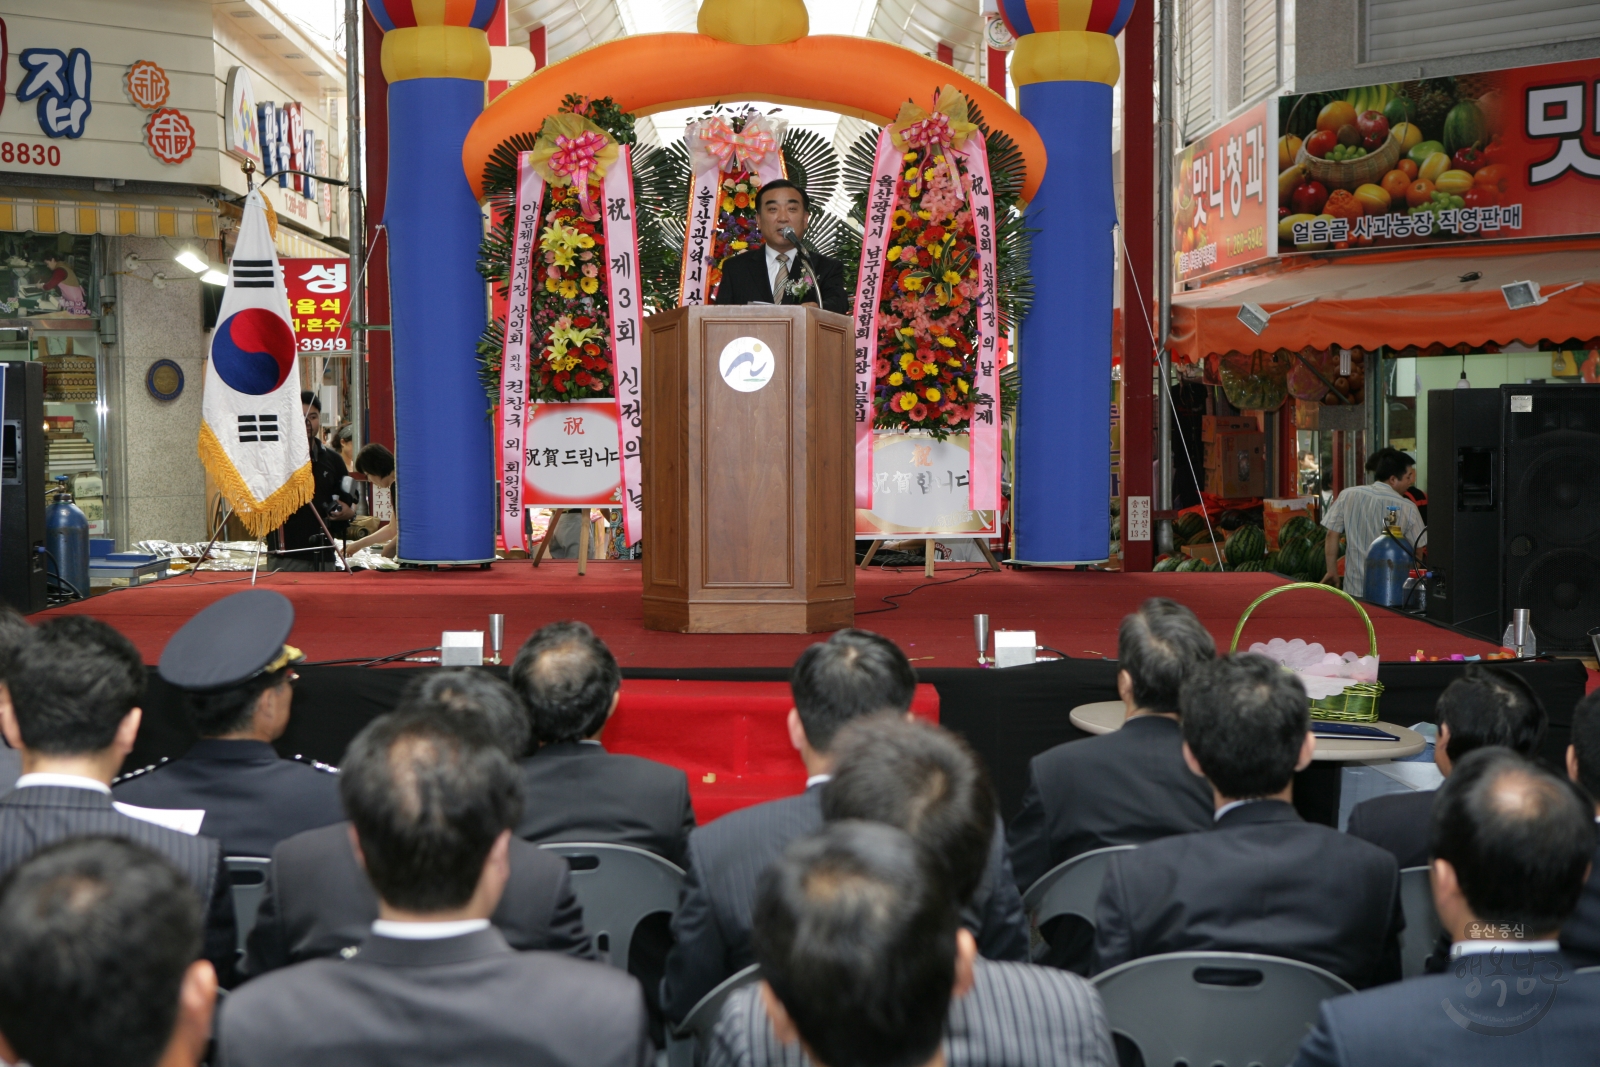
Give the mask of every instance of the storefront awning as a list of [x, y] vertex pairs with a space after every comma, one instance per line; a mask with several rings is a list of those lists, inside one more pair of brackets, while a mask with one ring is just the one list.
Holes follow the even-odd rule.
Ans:
[[182, 205], [128, 201], [79, 200], [0, 196], [0, 231], [184, 238], [214, 238], [220, 235], [216, 208], [199, 202]]
[[[1189, 362], [1234, 351], [1343, 347], [1364, 349], [1470, 345], [1538, 344], [1546, 338], [1557, 342], [1600, 335], [1600, 238], [1526, 246], [1430, 248], [1423, 259], [1415, 251], [1373, 252], [1300, 265], [1290, 260], [1273, 273], [1246, 276], [1174, 297], [1171, 346], [1174, 357]], [[1511, 311], [1499, 287], [1523, 279], [1537, 282], [1548, 303]], [[1237, 318], [1241, 304], [1248, 301], [1272, 313], [1308, 299], [1313, 302], [1274, 315], [1259, 336]], [[1549, 294], [1576, 282], [1578, 287], [1555, 296]]]

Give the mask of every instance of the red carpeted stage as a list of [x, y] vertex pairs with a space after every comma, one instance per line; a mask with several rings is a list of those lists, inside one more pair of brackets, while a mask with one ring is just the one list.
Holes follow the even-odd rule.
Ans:
[[[677, 634], [643, 629], [638, 562], [594, 561], [580, 578], [574, 561], [547, 561], [536, 569], [525, 562], [498, 562], [489, 570], [263, 574], [257, 585], [282, 592], [294, 602], [297, 614], [293, 640], [313, 662], [378, 657], [437, 644], [442, 630], [485, 630], [489, 613], [504, 613], [506, 658], [538, 627], [556, 619], [581, 618], [611, 645], [622, 667], [786, 667], [816, 635]], [[1285, 581], [1270, 574], [1131, 574], [1037, 570], [997, 572], [971, 565], [945, 564], [930, 583], [919, 569], [858, 571], [856, 625], [882, 633], [899, 643], [919, 668], [976, 666], [972, 614], [989, 613], [994, 629], [1034, 629], [1040, 643], [1074, 658], [1114, 658], [1119, 620], [1149, 596], [1168, 596], [1194, 609], [1224, 649], [1241, 614], [1253, 598]], [[168, 638], [189, 616], [221, 597], [249, 587], [248, 576], [225, 572], [181, 577], [104, 595], [57, 611], [91, 613], [125, 632], [154, 663]], [[1299, 591], [1273, 598], [1255, 611], [1243, 643], [1279, 636], [1320, 641], [1332, 651], [1366, 651], [1366, 633], [1353, 610], [1330, 595]], [[1384, 661], [1404, 660], [1419, 651], [1436, 656], [1493, 652], [1496, 647], [1390, 610], [1370, 609]]]
[[[787, 669], [799, 652], [821, 635], [684, 635], [643, 629], [638, 563], [596, 562], [579, 578], [574, 561], [556, 561], [535, 569], [523, 561], [481, 570], [267, 574], [258, 583], [291, 597], [298, 612], [291, 640], [306, 653], [288, 733], [278, 742], [279, 751], [338, 763], [350, 738], [372, 717], [393, 707], [416, 668], [371, 670], [322, 662], [351, 664], [437, 645], [442, 630], [485, 630], [490, 612], [506, 615], [505, 661], [537, 626], [562, 618], [584, 619], [611, 645], [625, 672], [623, 700], [605, 738], [611, 748], [662, 760], [686, 770], [701, 822], [748, 803], [799, 791], [805, 775], [786, 735]], [[1076, 704], [1115, 698], [1117, 628], [1121, 618], [1149, 596], [1168, 596], [1192, 607], [1225, 650], [1239, 616], [1257, 595], [1284, 582], [1268, 574], [1129, 574], [1038, 570], [996, 572], [976, 566], [944, 565], [930, 582], [919, 569], [862, 571], [857, 582], [857, 623], [899, 642], [922, 675], [916, 710], [960, 732], [986, 760], [1008, 817], [1020, 802], [1029, 758], [1052, 745], [1083, 735], [1066, 718]], [[1430, 720], [1437, 695], [1461, 671], [1461, 664], [1408, 664], [1408, 656], [1489, 653], [1494, 647], [1390, 610], [1372, 608], [1386, 686], [1380, 709], [1385, 719], [1406, 724]], [[203, 606], [250, 586], [247, 574], [223, 573], [181, 577], [55, 610], [93, 614], [127, 634], [153, 664], [171, 633]], [[1280, 595], [1256, 609], [1244, 642], [1280, 636], [1320, 641], [1332, 651], [1367, 651], [1366, 632], [1354, 610], [1334, 597], [1310, 591]], [[138, 742], [129, 769], [184, 752], [192, 740], [183, 697], [153, 675]], [[976, 669], [972, 614], [989, 613], [994, 628], [1034, 629], [1040, 642], [1071, 659], [992, 672]], [[1566, 745], [1566, 721], [1585, 684], [1583, 667], [1568, 663], [1517, 665], [1552, 711], [1547, 757], [1557, 761]], [[1318, 782], [1304, 782], [1296, 796], [1307, 816], [1329, 821], [1338, 813], [1338, 768], [1318, 763]]]

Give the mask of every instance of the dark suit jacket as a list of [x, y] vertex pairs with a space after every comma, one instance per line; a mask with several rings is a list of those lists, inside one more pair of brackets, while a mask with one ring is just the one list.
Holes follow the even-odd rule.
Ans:
[[[1016, 963], [998, 963], [979, 959], [975, 964], [972, 990], [950, 1003], [943, 1045], [946, 1067], [1115, 1067], [1117, 1061], [1101, 997], [1081, 978], [1055, 969]], [[797, 1044], [778, 1043], [755, 984], [736, 991], [724, 1006], [708, 1053], [707, 1067], [805, 1067], [812, 1063]]]
[[[265, 894], [248, 940], [243, 972], [247, 978], [307, 960], [338, 954], [365, 940], [378, 913], [377, 898], [350, 845], [348, 823], [342, 822], [288, 838], [274, 849]], [[564, 860], [516, 838], [511, 838], [510, 877], [491, 921], [516, 950], [546, 949], [592, 960], [593, 948], [582, 926], [582, 910], [570, 887], [570, 870]]]
[[1210, 786], [1183, 761], [1181, 728], [1177, 722], [1153, 714], [1132, 718], [1115, 732], [1059, 745], [1035, 757], [1030, 763], [1029, 782], [1022, 807], [1010, 826], [1011, 862], [1021, 891], [1056, 866], [1082, 853], [1113, 845], [1140, 844], [1166, 836], [1212, 828], [1214, 808]]
[[[757, 302], [780, 303], [818, 302], [825, 310], [849, 315], [851, 299], [844, 289], [842, 265], [839, 261], [812, 251], [806, 255], [821, 295], [820, 302], [815, 292], [808, 293], [801, 301], [795, 301], [786, 293], [774, 300], [764, 245], [741, 253], [726, 260], [723, 265], [721, 283], [714, 302], [718, 305], [739, 305]], [[792, 258], [790, 268], [791, 280], [799, 277]]]
[[650, 1067], [655, 1053], [647, 1033], [645, 1009], [637, 982], [622, 971], [545, 952], [515, 952], [493, 928], [442, 940], [412, 941], [369, 935], [349, 959], [312, 960], [253, 981], [228, 998], [221, 1011], [218, 1029], [219, 1061], [229, 1067], [319, 1067], [440, 1067], [447, 1064], [507, 1067]]
[[135, 805], [156, 808], [205, 810], [200, 832], [220, 840], [225, 855], [269, 857], [279, 841], [304, 831], [344, 820], [336, 769], [281, 758], [267, 742], [239, 740], [200, 740], [184, 756], [123, 777], [113, 784], [113, 799]]
[[1112, 857], [1096, 909], [1096, 962], [1101, 971], [1132, 959], [1176, 951], [1256, 952], [1291, 958], [1327, 969], [1360, 989], [1401, 978], [1398, 936], [1403, 926], [1397, 864], [1385, 851], [1327, 827], [1302, 821], [1290, 804], [1268, 800], [1245, 804], [1226, 813], [1211, 830], [1165, 838]]
[[[750, 941], [755, 890], [758, 878], [791, 842], [822, 827], [820, 784], [799, 795], [742, 808], [692, 832], [684, 898], [671, 923], [676, 944], [667, 958], [661, 1006], [668, 1018], [680, 1022], [700, 999], [724, 979], [754, 962]], [[1027, 928], [1005, 851], [1004, 828], [998, 824], [981, 885], [961, 919], [975, 933], [981, 954], [990, 959], [1023, 960], [1027, 954]]]
[[[1505, 956], [1499, 967], [1506, 985], [1490, 977], [1497, 964], [1484, 957], [1473, 967], [1462, 966], [1473, 958], [1461, 957], [1447, 973], [1419, 976], [1376, 990], [1324, 1000], [1316, 1026], [1302, 1043], [1294, 1067], [1504, 1067], [1508, 1065], [1591, 1065], [1597, 1062], [1596, 1020], [1600, 1018], [1600, 974], [1574, 975], [1574, 961], [1557, 954], [1531, 972], [1546, 980], [1519, 998], [1517, 988], [1530, 977], [1527, 954]], [[1548, 1000], [1548, 1010], [1522, 1032], [1496, 1032], [1498, 1019]], [[1471, 1031], [1446, 1014], [1446, 1003], [1481, 1029]], [[1474, 1005], [1491, 1023], [1475, 1020], [1460, 1009]], [[1479, 981], [1476, 997], [1467, 994], [1468, 983]], [[1496, 1004], [1503, 989], [1508, 995], [1503, 1006]], [[1548, 978], [1561, 981], [1552, 992]]]
[[193, 836], [121, 814], [112, 807], [112, 798], [95, 790], [58, 786], [31, 786], [0, 796], [0, 877], [41, 849], [69, 838], [104, 835], [126, 839], [157, 852], [179, 869], [193, 885], [206, 911], [203, 956], [215, 966], [220, 982], [230, 986], [235, 979], [237, 944], [230, 880], [223, 866], [221, 849], [215, 838]]
[[1354, 806], [1347, 824], [1348, 833], [1385, 849], [1395, 856], [1399, 869], [1429, 864], [1428, 849], [1429, 819], [1436, 790], [1426, 790], [1391, 794], [1375, 797]]
[[687, 863], [687, 838], [696, 825], [685, 773], [677, 768], [634, 756], [608, 753], [600, 744], [582, 742], [547, 745], [521, 763], [524, 797], [523, 816], [516, 833], [532, 842], [578, 841], [626, 844], [656, 853], [681, 867]]
[[1562, 949], [1576, 967], [1600, 966], [1600, 849], [1596, 850], [1591, 871], [1575, 911], [1562, 926], [1560, 938]]

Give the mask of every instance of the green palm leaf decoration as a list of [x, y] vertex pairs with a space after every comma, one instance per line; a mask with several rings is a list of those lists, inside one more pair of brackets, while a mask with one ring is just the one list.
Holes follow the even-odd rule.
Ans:
[[838, 183], [839, 161], [830, 143], [814, 131], [797, 127], [788, 129], [781, 146], [787, 178], [806, 191], [813, 213], [820, 212], [831, 198]]

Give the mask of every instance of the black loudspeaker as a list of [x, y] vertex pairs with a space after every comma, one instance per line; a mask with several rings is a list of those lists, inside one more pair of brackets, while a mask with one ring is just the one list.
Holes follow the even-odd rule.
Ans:
[[1513, 608], [1529, 608], [1539, 652], [1591, 652], [1586, 631], [1600, 625], [1600, 385], [1540, 385], [1502, 385], [1498, 391], [1503, 450], [1502, 465], [1505, 502], [1501, 515], [1503, 585], [1502, 610], [1507, 620]]
[[45, 498], [46, 446], [43, 424], [44, 367], [36, 362], [8, 361], [0, 363], [4, 370], [3, 451], [3, 468], [0, 472], [0, 597], [25, 615], [44, 609], [47, 604], [45, 557], [38, 549], [44, 547], [46, 508]]
[[1501, 515], [1504, 499], [1501, 468], [1500, 392], [1496, 389], [1448, 389], [1428, 392], [1428, 563], [1437, 575], [1428, 588], [1427, 617], [1497, 643], [1505, 629], [1501, 617]]

